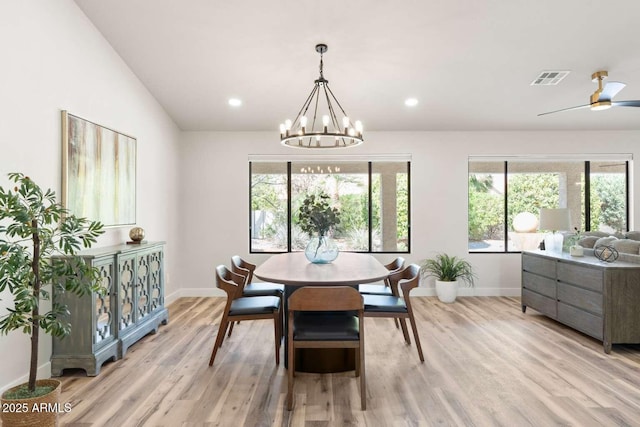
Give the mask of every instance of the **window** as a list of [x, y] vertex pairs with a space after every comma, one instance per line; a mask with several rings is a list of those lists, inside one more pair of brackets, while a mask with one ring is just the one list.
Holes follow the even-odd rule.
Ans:
[[[609, 158], [588, 160], [565, 157], [551, 158], [515, 158], [510, 160], [473, 157], [469, 159], [469, 206], [468, 231], [470, 252], [517, 252], [524, 250], [536, 249], [541, 239], [536, 229], [540, 208], [570, 208], [571, 225], [582, 231], [604, 231], [612, 234], [628, 231], [628, 163], [631, 156], [621, 155]], [[514, 220], [517, 225], [514, 230]]]
[[334, 231], [333, 237], [340, 250], [358, 252], [409, 252], [410, 206], [409, 178], [410, 161], [398, 159], [382, 159], [378, 161], [345, 161], [343, 156], [338, 160], [325, 156], [318, 161], [306, 159], [293, 161], [276, 161], [260, 158], [250, 160], [250, 252], [287, 252], [304, 250], [309, 238], [297, 225], [297, 212], [306, 194], [323, 192], [329, 195], [340, 212], [340, 223]]

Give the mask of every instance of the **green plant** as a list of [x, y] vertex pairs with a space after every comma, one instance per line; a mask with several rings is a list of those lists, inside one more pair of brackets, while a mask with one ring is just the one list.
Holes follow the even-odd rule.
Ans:
[[423, 278], [434, 277], [438, 280], [443, 281], [461, 281], [469, 286], [473, 286], [475, 277], [472, 266], [467, 260], [441, 253], [443, 254], [438, 254], [433, 258], [424, 260], [421, 264], [421, 275]]
[[301, 229], [311, 237], [316, 232], [319, 238], [325, 236], [327, 232], [340, 222], [340, 213], [337, 208], [331, 207], [329, 203], [330, 198], [326, 193], [322, 192], [317, 195], [311, 194], [306, 196], [301, 205], [298, 212], [298, 222]]
[[31, 394], [35, 392], [36, 377], [38, 362], [39, 330], [60, 338], [70, 334], [70, 325], [64, 318], [69, 314], [66, 306], [54, 302], [50, 310], [44, 313], [40, 312], [41, 302], [51, 300], [51, 291], [47, 290], [47, 285], [51, 285], [56, 293], [71, 292], [80, 296], [90, 292], [103, 292], [97, 269], [91, 268], [80, 257], [74, 256], [81, 246], [90, 247], [103, 232], [101, 223], [72, 215], [56, 201], [55, 194], [50, 188], [44, 193], [34, 181], [20, 173], [9, 173], [9, 180], [15, 183], [13, 190], [0, 187], [0, 293], [8, 289], [13, 297], [13, 308], [7, 308], [7, 313], [0, 316], [0, 334], [7, 334], [11, 331], [20, 329], [31, 336], [31, 350], [28, 389]]

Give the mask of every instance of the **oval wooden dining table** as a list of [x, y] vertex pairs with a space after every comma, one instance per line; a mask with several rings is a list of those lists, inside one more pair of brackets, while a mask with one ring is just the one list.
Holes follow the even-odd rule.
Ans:
[[[288, 298], [298, 287], [307, 286], [355, 286], [359, 284], [381, 281], [388, 277], [389, 271], [375, 258], [369, 254], [345, 252], [340, 252], [338, 257], [333, 262], [326, 264], [313, 264], [308, 261], [303, 252], [293, 252], [274, 255], [256, 268], [254, 275], [264, 281], [285, 284], [285, 292], [284, 319], [287, 319]], [[340, 372], [355, 369], [355, 356], [352, 349], [298, 349], [296, 356], [296, 370], [307, 372]], [[284, 324], [285, 338], [284, 364], [288, 367], [287, 348], [288, 340], [286, 320]]]

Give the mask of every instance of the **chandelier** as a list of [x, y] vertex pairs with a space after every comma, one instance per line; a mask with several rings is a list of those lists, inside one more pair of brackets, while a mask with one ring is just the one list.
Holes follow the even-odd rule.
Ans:
[[[328, 49], [327, 44], [317, 44], [314, 49], [320, 54], [319, 78], [315, 80], [313, 88], [293, 122], [289, 119], [280, 125], [280, 134], [281, 144], [291, 147], [316, 149], [321, 148], [338, 148], [353, 147], [359, 145], [363, 142], [363, 127], [360, 121], [352, 122], [329, 87], [328, 82], [323, 75], [323, 55]], [[333, 102], [337, 107], [342, 116], [339, 121]], [[313, 104], [313, 111], [309, 110]]]

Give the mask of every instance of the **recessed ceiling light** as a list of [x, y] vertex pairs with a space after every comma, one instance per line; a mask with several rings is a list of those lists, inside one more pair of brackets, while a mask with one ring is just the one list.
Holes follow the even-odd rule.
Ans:
[[237, 98], [231, 98], [228, 100], [228, 104], [233, 107], [238, 107], [242, 105], [242, 100], [241, 100]]
[[405, 105], [409, 107], [413, 107], [417, 105], [418, 104], [418, 100], [415, 98], [409, 98], [404, 101]]

